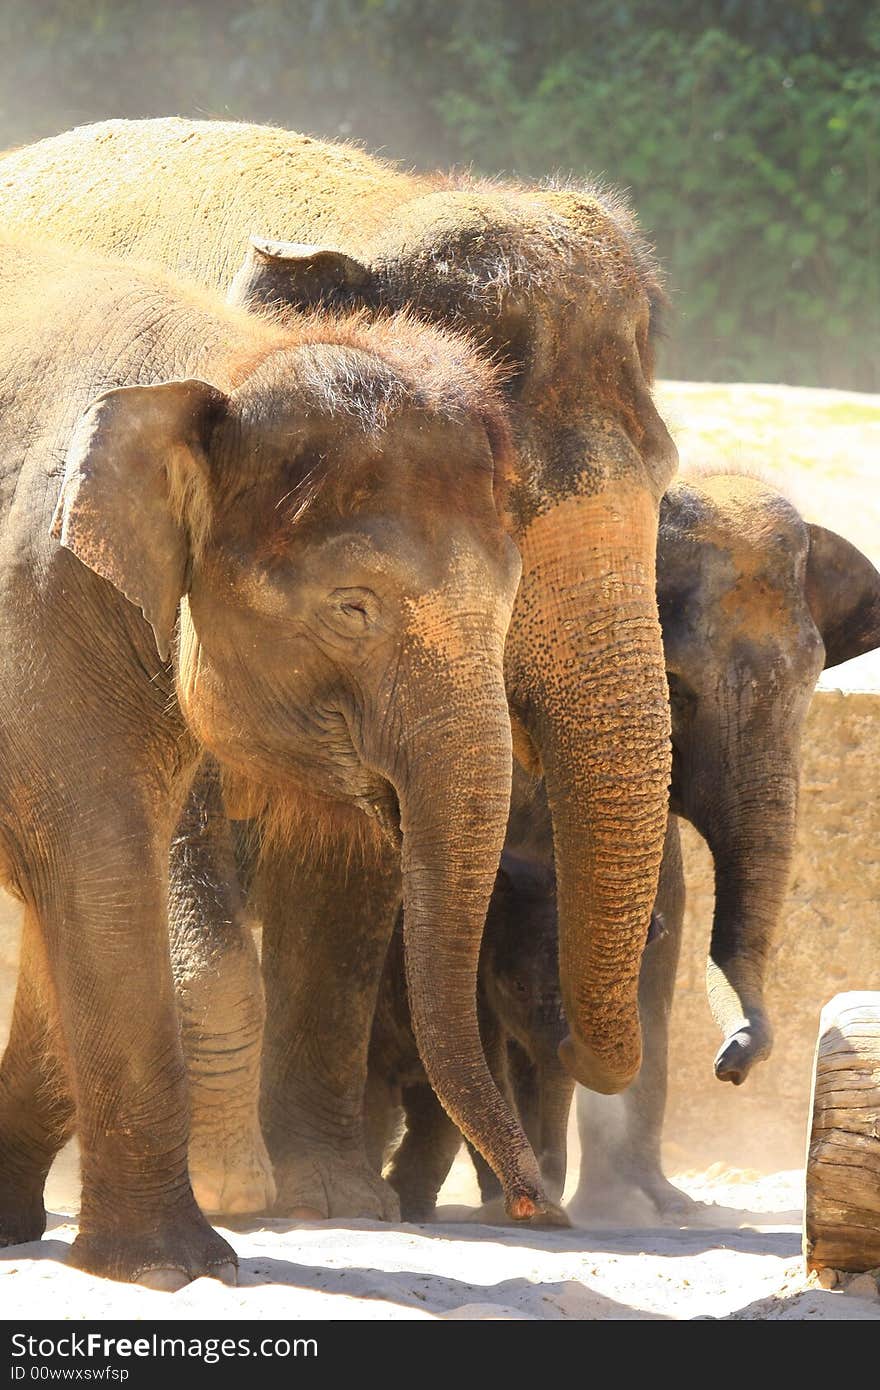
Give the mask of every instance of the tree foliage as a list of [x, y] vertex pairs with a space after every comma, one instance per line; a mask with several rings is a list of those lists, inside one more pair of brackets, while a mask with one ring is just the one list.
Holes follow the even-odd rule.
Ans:
[[259, 0], [152, 0], [36, 0], [27, 7], [5, 0], [0, 5], [0, 136], [10, 145], [104, 116], [176, 113], [267, 120], [335, 137], [353, 137], [420, 165], [461, 163], [530, 176], [592, 172], [627, 188], [666, 268], [676, 308], [663, 371], [693, 378], [760, 379], [880, 389], [880, 18], [872, 5], [852, 0], [581, 0], [551, 5], [539, 0]]

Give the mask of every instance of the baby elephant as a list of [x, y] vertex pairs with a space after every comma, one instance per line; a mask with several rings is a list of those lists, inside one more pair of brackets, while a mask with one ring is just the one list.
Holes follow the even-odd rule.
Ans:
[[[480, 952], [477, 1001], [481, 1036], [491, 1072], [500, 1088], [512, 1096], [539, 1162], [548, 1196], [557, 1201], [565, 1184], [566, 1130], [574, 1083], [557, 1058], [557, 1049], [566, 1033], [559, 983], [555, 889], [553, 866], [507, 853], [503, 854]], [[386, 1176], [399, 1195], [403, 1220], [426, 1221], [433, 1216], [437, 1198], [463, 1137], [440, 1103], [426, 1078], [413, 1034], [405, 981], [402, 913], [389, 948], [370, 1045], [365, 1119], [371, 1161], [380, 1166], [402, 1106], [406, 1128]], [[498, 1179], [475, 1148], [469, 1145], [485, 1200], [502, 1195]]]
[[[557, 1049], [567, 1031], [559, 982], [556, 886], [553, 865], [528, 854], [519, 855], [504, 852], [484, 932], [479, 964], [477, 1004], [481, 1035], [492, 1075], [512, 1100], [539, 1162], [545, 1187], [552, 1201], [560, 1199], [566, 1178], [567, 1126], [574, 1084], [559, 1060]], [[399, 1195], [403, 1219], [425, 1222], [433, 1217], [438, 1194], [463, 1138], [436, 1098], [420, 1061], [409, 1015], [403, 958], [401, 914], [387, 959], [370, 1044], [366, 1120], [371, 1159], [379, 1166], [395, 1133], [395, 1117], [402, 1107], [405, 1128], [390, 1165], [388, 1179]], [[477, 1149], [466, 1140], [485, 1205], [502, 1198], [502, 1184]], [[647, 942], [661, 937], [665, 928], [655, 912], [652, 917]]]

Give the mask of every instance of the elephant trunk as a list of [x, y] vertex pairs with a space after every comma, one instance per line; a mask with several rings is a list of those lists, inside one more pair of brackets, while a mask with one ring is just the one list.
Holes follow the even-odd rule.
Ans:
[[503, 845], [510, 802], [512, 757], [509, 716], [500, 663], [496, 665], [476, 661], [460, 664], [456, 672], [454, 709], [423, 723], [402, 745], [392, 780], [397, 790], [401, 810], [405, 965], [412, 1022], [419, 1051], [432, 1087], [463, 1134], [477, 1147], [503, 1183], [508, 1214], [522, 1220], [548, 1209], [536, 1160], [524, 1132], [491, 1077], [481, 1043], [476, 1004], [477, 970], [484, 924]]
[[620, 489], [614, 494], [573, 498], [553, 509], [551, 524], [532, 523], [523, 548], [524, 574], [517, 603], [522, 618], [512, 626], [508, 641], [508, 680], [541, 758], [552, 819], [558, 893], [560, 980], [569, 1033], [559, 1053], [572, 1077], [594, 1090], [613, 1094], [632, 1082], [642, 1059], [637, 997], [639, 971], [658, 880], [667, 815], [670, 758], [668, 691], [655, 595], [656, 510], [648, 496]]
[[765, 974], [775, 929], [780, 917], [788, 885], [796, 825], [797, 773], [787, 768], [759, 771], [754, 778], [745, 778], [720, 795], [705, 835], [715, 861], [715, 906], [706, 984], [713, 1016], [725, 1040], [715, 1058], [715, 1076], [738, 1085], [744, 1081], [752, 1065], [768, 1056], [772, 1046], [772, 1031], [764, 1003]]

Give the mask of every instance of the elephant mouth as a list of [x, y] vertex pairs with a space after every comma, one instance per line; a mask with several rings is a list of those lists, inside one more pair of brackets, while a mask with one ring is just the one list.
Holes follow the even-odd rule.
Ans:
[[390, 846], [399, 852], [402, 847], [402, 838], [400, 810], [397, 794], [391, 784], [386, 782], [380, 789], [367, 796], [358, 798], [357, 805], [378, 827], [383, 837]]

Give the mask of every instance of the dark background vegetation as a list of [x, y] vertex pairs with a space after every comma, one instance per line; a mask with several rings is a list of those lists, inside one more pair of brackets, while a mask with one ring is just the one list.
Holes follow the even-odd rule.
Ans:
[[112, 116], [183, 114], [269, 121], [327, 136], [352, 138], [420, 167], [467, 163], [482, 171], [537, 175], [592, 172], [628, 189], [644, 226], [657, 243], [677, 307], [662, 363], [664, 375], [880, 389], [880, 225], [880, 7], [866, 0], [361, 0], [35, 0], [0, 0], [0, 142], [18, 145], [76, 124]]

